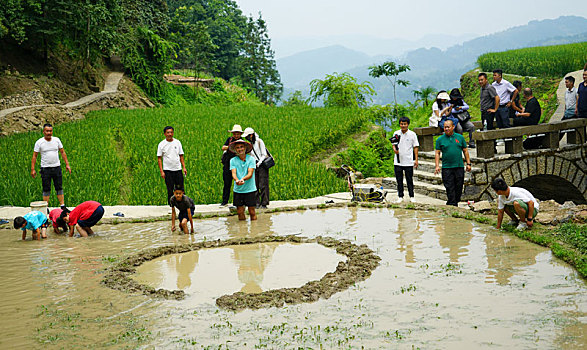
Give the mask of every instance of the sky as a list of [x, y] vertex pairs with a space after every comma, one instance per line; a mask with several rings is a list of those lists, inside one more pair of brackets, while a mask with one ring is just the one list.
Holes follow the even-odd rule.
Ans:
[[587, 17], [587, 7], [584, 0], [538, 0], [530, 1], [494, 0], [490, 1], [468, 0], [442, 1], [430, 0], [274, 0], [236, 0], [245, 15], [256, 15], [261, 12], [268, 25], [269, 33], [272, 38], [318, 37], [348, 35], [367, 35], [385, 38], [395, 38], [415, 40], [430, 34], [445, 34], [474, 33], [480, 36], [504, 30], [514, 26], [523, 25], [532, 20], [552, 19], [565, 15], [573, 15]]

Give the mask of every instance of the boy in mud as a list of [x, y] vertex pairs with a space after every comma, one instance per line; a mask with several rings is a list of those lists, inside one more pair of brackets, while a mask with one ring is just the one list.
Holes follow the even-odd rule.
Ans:
[[75, 231], [74, 226], [81, 237], [87, 237], [94, 234], [92, 227], [104, 216], [104, 208], [99, 202], [93, 201], [87, 201], [80, 204], [70, 211], [68, 209], [64, 209], [59, 218], [69, 225], [69, 237], [73, 236]]
[[194, 201], [190, 198], [184, 194], [184, 190], [183, 186], [176, 186], [173, 195], [169, 200], [172, 207], [172, 222], [171, 229], [173, 233], [176, 229], [175, 224], [176, 217], [175, 208], [179, 209], [179, 213], [178, 217], [180, 230], [185, 234], [188, 234], [187, 221], [189, 220], [191, 227], [191, 234], [194, 234], [193, 215], [195, 208]]
[[64, 210], [60, 208], [58, 208], [50, 211], [49, 215], [49, 219], [52, 223], [53, 228], [55, 234], [59, 234], [63, 232], [64, 233], [68, 233], [69, 228], [67, 224], [61, 217], [61, 215]]
[[516, 230], [525, 230], [532, 227], [534, 222], [534, 219], [538, 213], [539, 207], [539, 203], [530, 192], [523, 188], [515, 187], [509, 187], [504, 180], [500, 178], [496, 178], [492, 183], [491, 186], [498, 195], [498, 210], [497, 229], [500, 229], [503, 218], [504, 211], [512, 220], [509, 224], [517, 225]]
[[245, 220], [244, 206], [247, 206], [251, 220], [256, 220], [257, 218], [255, 211], [256, 201], [256, 190], [255, 177], [254, 173], [256, 168], [256, 163], [254, 158], [248, 154], [252, 149], [252, 145], [246, 141], [242, 139], [233, 142], [229, 145], [229, 149], [237, 155], [230, 160], [230, 169], [232, 173], [233, 180], [235, 181], [233, 191], [233, 203], [237, 208], [237, 212], [239, 220]]
[[14, 219], [14, 229], [20, 229], [23, 231], [22, 236], [22, 240], [25, 240], [27, 234], [26, 230], [29, 229], [32, 231], [32, 239], [40, 240], [40, 238], [47, 238], [46, 231], [47, 233], [48, 221], [46, 215], [39, 211], [31, 211], [23, 216], [19, 216]]

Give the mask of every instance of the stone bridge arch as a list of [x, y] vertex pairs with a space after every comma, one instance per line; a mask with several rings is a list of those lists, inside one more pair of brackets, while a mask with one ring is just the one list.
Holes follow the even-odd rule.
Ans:
[[470, 195], [482, 200], [491, 200], [498, 197], [490, 186], [492, 180], [499, 177], [503, 178], [508, 185], [523, 187], [529, 190], [539, 199], [553, 199], [559, 202], [571, 200], [577, 204], [587, 203], [587, 175], [586, 150], [580, 145], [574, 145], [555, 150], [550, 149], [527, 151], [517, 154], [500, 156], [482, 161], [479, 166], [483, 171], [472, 175], [471, 182], [468, 189]]

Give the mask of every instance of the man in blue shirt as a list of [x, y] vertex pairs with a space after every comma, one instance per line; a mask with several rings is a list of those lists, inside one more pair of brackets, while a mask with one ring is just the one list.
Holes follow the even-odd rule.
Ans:
[[230, 160], [230, 170], [235, 181], [233, 191], [233, 203], [237, 208], [237, 212], [239, 220], [245, 220], [244, 206], [247, 206], [251, 220], [257, 220], [255, 211], [256, 201], [256, 193], [255, 174], [256, 164], [255, 160], [251, 155], [247, 154], [251, 152], [252, 148], [252, 144], [242, 139], [232, 142], [229, 146], [229, 150], [238, 155]]
[[46, 232], [49, 223], [48, 219], [46, 215], [39, 211], [31, 211], [23, 216], [17, 216], [14, 220], [13, 224], [15, 229], [20, 229], [23, 231], [22, 236], [22, 240], [26, 240], [26, 230], [29, 229], [32, 231], [32, 240], [43, 238], [47, 238]]

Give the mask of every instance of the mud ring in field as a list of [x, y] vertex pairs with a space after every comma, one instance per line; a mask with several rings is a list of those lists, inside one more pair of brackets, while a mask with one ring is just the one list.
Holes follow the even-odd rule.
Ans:
[[375, 268], [379, 265], [380, 257], [364, 244], [359, 246], [347, 240], [339, 240], [329, 237], [306, 238], [293, 235], [286, 236], [267, 236], [202, 242], [187, 244], [154, 248], [143, 251], [127, 258], [108, 269], [102, 283], [113, 289], [133, 293], [141, 293], [149, 296], [180, 300], [185, 297], [185, 292], [181, 290], [173, 290], [157, 289], [137, 282], [130, 276], [136, 272], [136, 268], [145, 262], [169, 254], [178, 254], [201, 249], [250, 244], [273, 242], [316, 243], [326, 247], [335, 249], [337, 253], [347, 256], [347, 262], [340, 261], [335, 271], [325, 274], [320, 280], [308, 282], [299, 288], [287, 288], [275, 289], [255, 294], [239, 292], [217, 298], [216, 303], [220, 308], [236, 311], [242, 310], [247, 308], [254, 309], [273, 307], [280, 307], [286, 304], [294, 304], [317, 301], [321, 298], [327, 299], [337, 292], [347, 289], [356, 283], [367, 279]]

